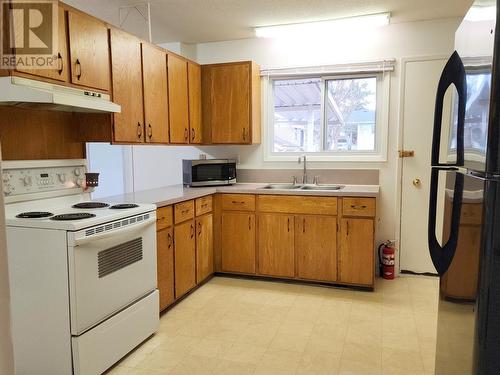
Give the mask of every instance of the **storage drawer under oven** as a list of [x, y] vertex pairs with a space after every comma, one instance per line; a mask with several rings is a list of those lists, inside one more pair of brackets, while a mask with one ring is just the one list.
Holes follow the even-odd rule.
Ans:
[[72, 335], [79, 335], [150, 292], [156, 288], [156, 216], [154, 211], [149, 213], [120, 220], [94, 228], [88, 228], [81, 231], [68, 233], [71, 331]]

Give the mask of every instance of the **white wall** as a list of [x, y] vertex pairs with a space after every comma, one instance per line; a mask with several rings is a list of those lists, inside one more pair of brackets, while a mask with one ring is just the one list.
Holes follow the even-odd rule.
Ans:
[[[254, 60], [264, 68], [319, 65], [392, 58], [400, 59], [404, 57], [419, 56], [449, 55], [453, 50], [455, 31], [460, 21], [459, 19], [446, 19], [441, 20], [394, 24], [362, 35], [338, 35], [326, 36], [318, 40], [295, 40], [289, 41], [265, 39], [251, 39], [199, 44], [197, 48], [198, 63], [208, 63], [241, 60]], [[397, 155], [400, 126], [399, 121], [400, 83], [400, 63], [391, 76], [388, 152], [388, 161], [383, 163], [323, 162], [310, 163], [310, 168], [350, 168], [354, 169], [375, 168], [380, 169], [380, 180], [381, 192], [378, 210], [379, 218], [377, 242], [397, 237], [399, 223], [397, 202], [398, 170], [399, 165]], [[240, 154], [240, 168], [296, 168], [296, 162], [264, 162], [263, 157], [263, 145], [258, 146], [244, 146], [212, 149], [212, 155], [220, 157]], [[263, 122], [264, 130], [267, 123]]]

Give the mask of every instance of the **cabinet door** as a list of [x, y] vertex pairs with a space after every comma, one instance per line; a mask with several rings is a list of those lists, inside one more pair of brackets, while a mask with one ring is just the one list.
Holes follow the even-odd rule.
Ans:
[[258, 255], [259, 273], [265, 275], [285, 277], [294, 277], [295, 273], [294, 246], [294, 215], [272, 214], [260, 214], [258, 217]]
[[213, 273], [213, 264], [214, 260], [213, 255], [213, 220], [212, 213], [198, 217], [196, 220], [196, 245], [197, 283], [200, 283]]
[[174, 302], [174, 259], [173, 236], [173, 231], [172, 227], [157, 230], [157, 280], [160, 297], [160, 311], [164, 310], [167, 307]]
[[105, 24], [91, 17], [72, 11], [68, 11], [68, 22], [71, 68], [71, 83], [107, 91], [109, 90], [110, 82], [109, 47], [108, 38], [108, 30]]
[[297, 275], [299, 278], [325, 281], [336, 281], [337, 277], [337, 222], [336, 217], [324, 216], [296, 216], [296, 227], [295, 246], [297, 266]]
[[57, 55], [58, 59], [54, 69], [30, 69], [19, 67], [16, 70], [21, 72], [55, 80], [67, 82], [69, 81], [69, 61], [67, 43], [67, 22], [65, 12], [63, 8], [59, 6], [58, 11], [58, 46]]
[[341, 221], [341, 232], [339, 260], [340, 281], [347, 283], [369, 285], [373, 285], [374, 267], [374, 223], [373, 219], [343, 218]]
[[210, 105], [209, 114], [210, 112], [209, 121], [211, 127], [213, 143], [251, 143], [249, 130], [250, 122], [250, 66], [247, 62], [243, 64], [237, 64], [219, 65], [210, 67], [210, 79], [209, 96], [205, 99], [210, 101], [204, 104]]
[[146, 142], [157, 143], [168, 143], [169, 140], [168, 131], [169, 133], [167, 87], [167, 78], [166, 55], [163, 51], [151, 45], [143, 43], [142, 48], [143, 78], [143, 91], [144, 103], [145, 125], [145, 138]]
[[168, 89], [169, 111], [170, 135], [170, 143], [188, 143], [189, 139], [189, 126], [188, 81], [188, 67], [186, 61], [174, 55], [167, 55], [168, 73]]
[[188, 61], [188, 84], [189, 106], [189, 114], [190, 136], [189, 143], [196, 144], [202, 143], [201, 111], [201, 69], [200, 65]]
[[255, 214], [251, 213], [231, 212], [224, 212], [222, 215], [222, 270], [228, 272], [237, 272], [251, 274], [255, 274], [256, 264], [255, 239]]
[[113, 102], [121, 105], [121, 113], [114, 113], [114, 142], [143, 142], [144, 138], [144, 122], [142, 77], [141, 56], [141, 44], [139, 39], [122, 31], [115, 29], [111, 29], [110, 32]]
[[178, 298], [186, 293], [196, 285], [195, 237], [195, 224], [194, 220], [190, 220], [179, 225], [176, 225], [174, 230], [175, 242], [175, 256], [174, 260], [175, 266], [175, 297]]

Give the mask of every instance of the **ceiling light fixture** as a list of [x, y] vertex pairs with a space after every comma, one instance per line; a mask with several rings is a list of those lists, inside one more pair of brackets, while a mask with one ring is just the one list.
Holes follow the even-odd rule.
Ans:
[[260, 38], [298, 37], [323, 35], [328, 33], [335, 32], [358, 31], [388, 25], [390, 20], [390, 13], [377, 13], [368, 15], [328, 20], [324, 21], [267, 26], [255, 28], [255, 35]]

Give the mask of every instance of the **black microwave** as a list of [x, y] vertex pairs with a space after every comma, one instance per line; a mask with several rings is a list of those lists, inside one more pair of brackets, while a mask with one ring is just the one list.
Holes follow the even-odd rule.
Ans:
[[202, 186], [230, 185], [236, 183], [236, 161], [229, 159], [200, 159], [198, 160], [183, 160], [183, 184], [191, 187]]

